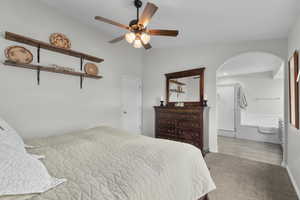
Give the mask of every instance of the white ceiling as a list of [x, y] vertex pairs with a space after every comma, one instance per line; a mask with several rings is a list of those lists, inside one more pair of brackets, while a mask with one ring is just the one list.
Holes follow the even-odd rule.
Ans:
[[217, 73], [217, 77], [233, 76], [247, 74], [259, 73], [272, 71], [274, 75], [281, 72], [281, 68], [283, 68], [284, 61], [280, 58], [272, 54], [261, 52], [251, 52], [247, 53], [241, 54], [232, 58], [227, 61], [218, 69]]
[[[156, 47], [183, 46], [215, 42], [227, 42], [245, 40], [254, 40], [269, 39], [286, 38], [288, 34], [289, 29], [294, 22], [299, 12], [299, 0], [150, 0], [160, 8], [150, 24], [149, 28], [179, 29], [180, 34], [177, 39], [164, 37], [152, 37], [151, 43]], [[94, 16], [99, 15], [126, 24], [136, 16], [136, 11], [132, 4], [133, 0], [41, 0], [49, 5], [58, 9], [64, 13], [74, 17], [82, 22], [98, 28], [113, 38], [118, 36], [124, 32], [116, 27], [95, 21]], [[143, 0], [145, 6], [147, 1]]]

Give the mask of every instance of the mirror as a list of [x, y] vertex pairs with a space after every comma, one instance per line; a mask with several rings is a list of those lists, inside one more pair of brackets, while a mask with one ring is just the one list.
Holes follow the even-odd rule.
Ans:
[[165, 74], [166, 78], [166, 94], [167, 104], [170, 105], [174, 105], [179, 102], [183, 102], [186, 105], [202, 105], [202, 103], [204, 92], [204, 72], [205, 68], [200, 68], [196, 69], [178, 72], [173, 73]]
[[169, 102], [199, 102], [200, 100], [200, 93], [199, 95], [200, 89], [200, 76], [189, 76], [191, 77], [187, 77], [175, 79], [170, 79], [169, 82]]

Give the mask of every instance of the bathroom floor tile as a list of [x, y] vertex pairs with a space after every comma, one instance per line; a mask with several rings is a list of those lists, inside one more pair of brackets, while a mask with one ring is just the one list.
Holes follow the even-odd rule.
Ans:
[[282, 150], [280, 145], [279, 144], [275, 144], [260, 142], [253, 141], [241, 139], [231, 138], [230, 137], [218, 136], [218, 142], [219, 152], [225, 154], [236, 156], [242, 158], [246, 158], [251, 160], [263, 162], [276, 165], [281, 165], [282, 159]]

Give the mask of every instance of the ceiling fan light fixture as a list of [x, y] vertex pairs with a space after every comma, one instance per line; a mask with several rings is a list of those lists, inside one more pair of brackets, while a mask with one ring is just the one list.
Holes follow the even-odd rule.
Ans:
[[148, 44], [149, 43], [151, 38], [149, 34], [146, 33], [142, 33], [141, 35], [141, 39], [144, 44]]
[[127, 42], [131, 44], [132, 43], [135, 41], [136, 37], [136, 35], [132, 32], [128, 32], [130, 33], [126, 33], [125, 36]]
[[133, 46], [135, 48], [141, 48], [143, 46], [141, 41], [138, 37], [135, 41], [134, 39]]
[[158, 36], [177, 37], [179, 31], [177, 30], [152, 29], [148, 29], [148, 25], [151, 20], [155, 14], [157, 12], [158, 8], [155, 4], [148, 2], [145, 7], [142, 13], [140, 15], [140, 9], [142, 6], [142, 0], [132, 0], [137, 10], [136, 14], [136, 18], [130, 21], [128, 26], [115, 21], [99, 16], [95, 16], [95, 19], [104, 23], [113, 25], [127, 31], [127, 32], [116, 38], [108, 42], [111, 43], [116, 43], [125, 40], [136, 48], [140, 48], [143, 47], [147, 50], [151, 49], [152, 45], [150, 44], [150, 40], [152, 36]]

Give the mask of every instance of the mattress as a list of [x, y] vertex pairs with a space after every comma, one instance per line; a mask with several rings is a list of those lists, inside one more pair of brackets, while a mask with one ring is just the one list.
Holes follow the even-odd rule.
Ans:
[[165, 140], [151, 138], [139, 135], [135, 135], [108, 127], [99, 127], [91, 129], [67, 134], [64, 135], [32, 140], [26, 142], [39, 148], [29, 150], [36, 154], [45, 155], [44, 163], [51, 175], [60, 178], [66, 178], [67, 182], [62, 184], [55, 188], [42, 194], [37, 194], [21, 196], [0, 197], [0, 200], [22, 200], [26, 199], [35, 200], [146, 200], [196, 200], [215, 189], [215, 185], [211, 177], [200, 150], [188, 144]]

